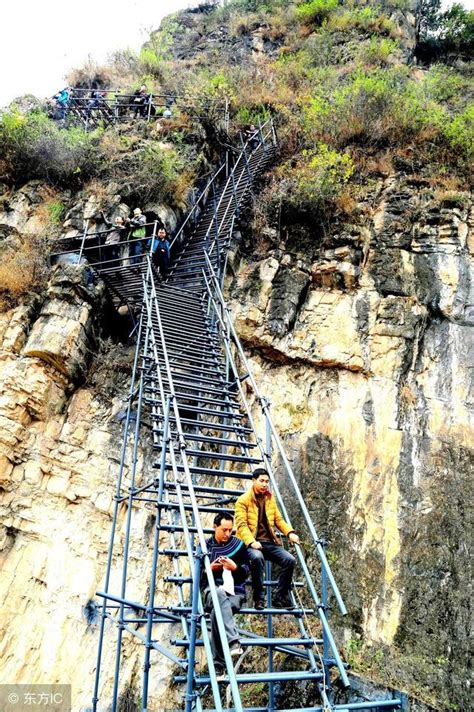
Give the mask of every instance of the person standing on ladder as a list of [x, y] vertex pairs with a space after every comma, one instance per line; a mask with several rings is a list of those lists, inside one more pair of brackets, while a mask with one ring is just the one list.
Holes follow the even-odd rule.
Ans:
[[[232, 535], [234, 521], [231, 513], [225, 511], [217, 514], [213, 521], [214, 533], [206, 542], [221, 611], [231, 656], [236, 658], [244, 652], [240, 646], [239, 637], [233, 617], [241, 608], [246, 599], [245, 582], [250, 572], [249, 561], [246, 548], [241, 540]], [[225, 661], [211, 594], [206, 573], [204, 570], [200, 582], [200, 587], [203, 600], [204, 610], [211, 613], [211, 634], [210, 638], [213, 657], [216, 673], [221, 675], [224, 671]]]
[[251, 567], [254, 607], [259, 610], [265, 609], [264, 582], [265, 559], [280, 566], [280, 574], [275, 595], [272, 602], [273, 607], [293, 609], [294, 606], [289, 596], [295, 563], [295, 558], [283, 548], [275, 533], [275, 528], [288, 537], [291, 543], [299, 544], [299, 538], [291, 526], [284, 519], [270, 490], [270, 481], [268, 473], [264, 468], [258, 468], [252, 474], [252, 487], [237, 499], [235, 507], [236, 529], [237, 537], [243, 541], [247, 547]]
[[146, 218], [140, 208], [135, 208], [133, 212], [133, 216], [130, 221], [132, 228], [131, 233], [129, 238], [130, 242], [130, 250], [129, 254], [131, 258], [131, 263], [136, 263], [140, 262], [140, 257], [142, 253], [142, 242], [141, 238], [145, 237], [146, 231], [145, 224], [146, 226]]
[[[120, 244], [123, 242], [127, 232], [127, 228], [123, 216], [117, 216], [113, 223], [102, 213], [104, 221], [110, 231], [109, 231], [105, 241], [106, 251], [106, 259], [115, 261], [119, 260], [120, 254]], [[116, 266], [120, 263], [117, 263], [113, 266]]]
[[[162, 227], [158, 229], [157, 237], [153, 237], [152, 253], [153, 257], [153, 261], [157, 268], [159, 268], [162, 279], [166, 279], [170, 258], [170, 245], [165, 227]], [[149, 240], [146, 247], [150, 248], [151, 240]]]

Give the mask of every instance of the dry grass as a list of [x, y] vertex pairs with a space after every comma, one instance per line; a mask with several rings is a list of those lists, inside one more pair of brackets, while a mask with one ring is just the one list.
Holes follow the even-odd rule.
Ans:
[[32, 292], [39, 292], [45, 287], [46, 279], [49, 269], [47, 258], [49, 253], [46, 232], [36, 235], [21, 236], [18, 240], [13, 240], [3, 247], [0, 262], [0, 311], [4, 311], [16, 305], [22, 297]]

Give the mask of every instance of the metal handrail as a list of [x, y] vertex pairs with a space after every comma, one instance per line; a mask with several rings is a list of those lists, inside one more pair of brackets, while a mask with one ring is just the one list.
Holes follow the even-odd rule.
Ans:
[[234, 342], [256, 396], [266, 420], [269, 424], [278, 450], [290, 480], [294, 489], [306, 523], [316, 546], [322, 563], [336, 598], [342, 615], [347, 615], [347, 610], [344, 604], [323, 549], [320, 538], [317, 533], [303, 498], [299, 490], [294, 473], [286, 455], [280, 438], [272, 419], [267, 399], [262, 395], [258, 387], [233, 322], [229, 314], [230, 310], [226, 303], [216, 274], [208, 255], [205, 254], [208, 269], [222, 310], [223, 318]]
[[[266, 399], [262, 397], [257, 388], [247, 360], [227, 312], [228, 308], [223, 300], [217, 278], [209, 259], [206, 253], [209, 271], [217, 293], [220, 294], [219, 300], [221, 309], [217, 309], [210, 284], [204, 271], [203, 276], [211, 303], [214, 302], [214, 310], [222, 329], [232, 335], [240, 357], [246, 368], [246, 373], [255, 387], [255, 394], [260, 405], [268, 407]], [[302, 552], [299, 546], [295, 545], [295, 549], [312, 597], [316, 605], [323, 630], [331, 649], [343, 683], [347, 688], [350, 684], [329, 625], [325, 611], [325, 607], [316, 590]], [[235, 375], [237, 385], [251, 428], [257, 433], [256, 425], [239, 377], [239, 373], [229, 345], [230, 337], [224, 339], [224, 348]], [[284, 518], [289, 522], [289, 516], [277, 484], [272, 474], [273, 470], [268, 452], [263, 446], [261, 438], [257, 437], [256, 442], [266, 467], [271, 477], [273, 489]], [[334, 581], [336, 598], [343, 608], [341, 612], [345, 615], [347, 612], [334, 580], [328, 564], [323, 551], [326, 568], [322, 563], [325, 574]], [[269, 414], [264, 412], [268, 426], [274, 435], [274, 427]], [[278, 438], [279, 452], [283, 460], [289, 465], [281, 444]], [[314, 541], [318, 550], [322, 550], [321, 541], [317, 537]], [[293, 484], [299, 496], [298, 501], [302, 499], [295, 480]], [[311, 519], [308, 523], [316, 535]]]
[[[228, 643], [212, 570], [204, 532], [200, 519], [198, 503], [194, 492], [193, 481], [186, 453], [187, 447], [174, 387], [174, 381], [167, 351], [167, 345], [151, 268], [151, 262], [148, 256], [147, 287], [144, 296], [149, 313], [149, 302], [152, 301], [155, 320], [158, 327], [159, 337], [162, 349], [162, 361], [165, 370], [178, 440], [178, 447], [188, 490], [188, 496], [192, 507], [200, 552], [196, 558], [193, 585], [198, 588], [197, 598], [192, 597], [194, 606], [198, 605], [200, 600], [199, 581], [201, 566], [201, 559], [206, 573], [225, 660], [229, 675], [229, 680], [236, 712], [243, 712], [242, 704]], [[186, 703], [191, 702], [188, 698], [189, 689], [187, 689]], [[198, 615], [198, 611], [193, 608], [193, 616]], [[157, 351], [156, 352], [157, 365], [159, 363]], [[154, 338], [154, 330], [151, 337]], [[190, 710], [190, 705], [186, 707]]]
[[[232, 169], [231, 174], [228, 178], [226, 183], [222, 191], [219, 203], [216, 207], [216, 214], [221, 205], [228, 188], [232, 186], [232, 190], [234, 197], [242, 180], [248, 165], [248, 158], [246, 150], [253, 138], [252, 136], [244, 145]], [[242, 161], [245, 161], [246, 166], [244, 170], [242, 170], [238, 178], [237, 182], [235, 182], [235, 174], [237, 169]], [[269, 136], [271, 132], [268, 132], [266, 136], [262, 135], [262, 139], [256, 147], [251, 151], [250, 156], [254, 154], [259, 147], [265, 144], [265, 138]], [[219, 231], [228, 214], [230, 209], [231, 201], [228, 202], [224, 215], [221, 219], [219, 226]], [[269, 119], [266, 123], [273, 124], [272, 119]], [[211, 226], [207, 229], [209, 234]]]
[[227, 164], [223, 163], [212, 176], [208, 181], [205, 187], [201, 192], [189, 213], [178, 231], [174, 237], [170, 244], [170, 249], [172, 249], [176, 242], [179, 241], [182, 234], [189, 221], [195, 213], [201, 202], [205, 197], [206, 199], [210, 186], [215, 182], [223, 170], [224, 172]]

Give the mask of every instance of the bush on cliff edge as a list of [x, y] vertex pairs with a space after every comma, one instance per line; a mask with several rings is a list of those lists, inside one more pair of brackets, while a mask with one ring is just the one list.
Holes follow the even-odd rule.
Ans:
[[86, 180], [96, 174], [100, 159], [98, 144], [100, 135], [98, 132], [86, 133], [80, 128], [62, 129], [39, 110], [25, 115], [13, 109], [0, 117], [0, 149], [2, 173], [15, 182], [24, 183], [32, 179], [45, 180], [52, 184], [73, 186]]

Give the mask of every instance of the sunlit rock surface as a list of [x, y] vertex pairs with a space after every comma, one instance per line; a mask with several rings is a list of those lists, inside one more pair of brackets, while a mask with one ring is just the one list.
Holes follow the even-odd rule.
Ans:
[[[384, 652], [376, 670], [384, 679], [413, 690], [420, 682], [432, 690], [439, 709], [444, 709], [450, 695], [467, 710], [469, 575], [467, 548], [470, 475], [473, 466], [472, 391], [473, 337], [473, 208], [468, 193], [437, 199], [422, 182], [395, 174], [381, 186], [370, 224], [358, 236], [336, 237], [337, 248], [317, 238], [302, 247], [296, 242], [270, 249], [260, 261], [244, 256], [226, 285], [237, 329], [248, 351], [262, 392], [272, 403], [275, 422], [282, 435], [303, 494], [319, 532], [331, 540], [330, 558], [350, 612], [350, 625], [338, 622], [349, 646], [360, 641], [381, 645]], [[291, 490], [285, 492], [291, 507]], [[351, 281], [345, 278], [351, 265]]]
[[[104, 286], [91, 279], [88, 270], [69, 266], [56, 268], [42, 304], [39, 299], [0, 315], [0, 599], [2, 611], [0, 622], [0, 678], [11, 683], [71, 683], [74, 711], [91, 705], [98, 639], [97, 611], [90, 601], [103, 586], [123, 428], [124, 397], [106, 400], [86, 385], [78, 386], [96, 349], [97, 322], [103, 305]], [[152, 524], [146, 511], [137, 511], [134, 515], [128, 596], [144, 601], [149, 579]], [[150, 684], [151, 701], [155, 709], [175, 704], [169, 688], [170, 670], [164, 658], [154, 656]], [[101, 700], [110, 700], [113, 676], [116, 630], [110, 623], [106, 628]], [[122, 689], [142, 673], [143, 646], [129, 639], [124, 647]], [[120, 565], [126, 514], [125, 505], [119, 513], [115, 564]], [[139, 449], [138, 477], [146, 475], [148, 465]], [[159, 581], [157, 596], [166, 599], [163, 581]], [[119, 582], [113, 573], [114, 590], [119, 590]], [[125, 485], [130, 473], [127, 462]]]

